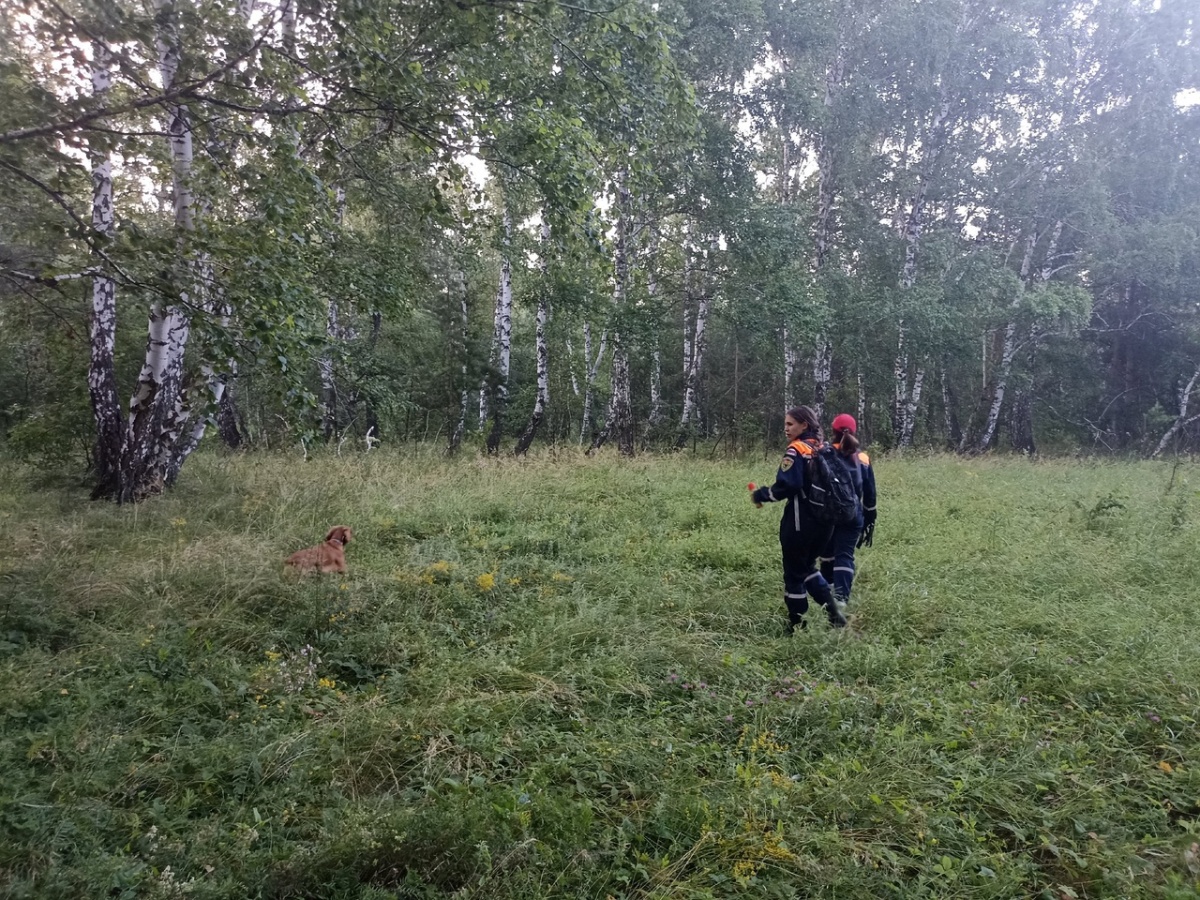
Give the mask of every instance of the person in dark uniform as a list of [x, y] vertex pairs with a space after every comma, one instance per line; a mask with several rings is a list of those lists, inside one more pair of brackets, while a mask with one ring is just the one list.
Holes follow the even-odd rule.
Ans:
[[862, 451], [856, 435], [856, 421], [851, 415], [843, 413], [835, 417], [831, 426], [832, 446], [846, 458], [859, 500], [859, 513], [857, 521], [835, 526], [832, 534], [821, 555], [820, 566], [822, 575], [832, 586], [835, 599], [842, 603], [849, 603], [855, 572], [855, 551], [858, 546], [871, 545], [877, 512], [877, 501], [875, 479], [868, 454]]
[[804, 617], [808, 609], [808, 593], [819, 604], [825, 607], [831, 624], [835, 627], [845, 627], [846, 621], [834, 600], [829, 584], [817, 568], [818, 557], [830, 538], [833, 526], [820, 523], [814, 519], [804, 498], [808, 480], [807, 460], [822, 444], [821, 427], [813, 411], [806, 406], [788, 409], [783, 426], [789, 443], [773, 484], [755, 489], [751, 496], [756, 504], [786, 501], [779, 532], [782, 555], [786, 606], [789, 620], [789, 633], [806, 625]]

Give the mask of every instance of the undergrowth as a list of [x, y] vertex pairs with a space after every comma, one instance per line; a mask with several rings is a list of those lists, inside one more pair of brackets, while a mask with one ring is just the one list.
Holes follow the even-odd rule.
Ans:
[[[1196, 897], [1200, 868], [1200, 778], [1196, 773], [1200, 627], [1196, 469], [1188, 466], [917, 457], [877, 460], [881, 512], [874, 547], [861, 551], [850, 628], [785, 635], [776, 532], [779, 507], [753, 509], [744, 484], [770, 478], [775, 458], [716, 463], [688, 455], [630, 460], [549, 452], [523, 461], [374, 453], [362, 458], [197, 455], [171, 494], [130, 508], [88, 502], [83, 490], [35, 488], [30, 474], [9, 465], [0, 498], [0, 891], [5, 897], [386, 898], [1048, 897]], [[336, 524], [354, 526], [347, 577], [285, 578], [280, 561]]]

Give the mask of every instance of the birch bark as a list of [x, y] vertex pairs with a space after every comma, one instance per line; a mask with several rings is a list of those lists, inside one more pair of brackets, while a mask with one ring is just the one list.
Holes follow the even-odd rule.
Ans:
[[592, 357], [593, 338], [591, 324], [586, 321], [583, 326], [584, 340], [584, 356], [585, 378], [581, 427], [579, 440], [581, 444], [585, 442], [593, 426], [594, 388], [600, 366], [606, 352], [609, 334], [607, 329], [602, 330], [595, 358]]
[[[617, 323], [612, 332], [611, 394], [604, 427], [594, 440], [590, 449], [594, 451], [611, 438], [615, 438], [620, 453], [624, 456], [632, 456], [634, 451], [630, 373], [626, 335]], [[630, 219], [630, 194], [626, 181], [627, 174], [623, 172], [618, 178], [618, 215], [615, 254], [615, 275], [613, 306], [618, 323], [625, 310], [627, 292]]]
[[504, 238], [503, 256], [496, 305], [497, 331], [496, 335], [494, 387], [491, 405], [492, 427], [485, 442], [489, 453], [497, 453], [503, 434], [505, 417], [507, 412], [508, 387], [511, 361], [512, 309], [513, 308], [512, 275], [510, 248], [512, 222], [510, 212], [506, 207], [503, 220]]
[[[116, 295], [114, 279], [102, 274], [93, 276], [91, 313], [89, 327], [90, 357], [88, 375], [89, 394], [96, 428], [94, 459], [96, 482], [93, 497], [108, 496], [118, 489], [123, 431], [119, 398], [117, 391], [114, 358], [116, 326]], [[98, 248], [111, 241], [115, 228], [111, 158], [103, 137], [93, 133], [89, 148], [93, 190], [92, 215], [93, 242]], [[106, 45], [97, 40], [93, 45], [92, 78], [93, 94], [98, 104], [104, 104], [112, 86], [111, 55]], [[97, 272], [102, 272], [102, 258], [97, 248], [92, 252]]]
[[[190, 414], [182, 386], [184, 352], [189, 334], [189, 323], [185, 308], [194, 301], [188, 283], [191, 279], [185, 235], [194, 229], [191, 177], [193, 157], [192, 130], [187, 106], [174, 101], [165, 107], [172, 174], [174, 224], [180, 248], [179, 261], [173, 274], [171, 289], [178, 294], [168, 301], [158, 298], [151, 308], [144, 361], [130, 405], [127, 431], [122, 452], [122, 473], [118, 501], [131, 502], [160, 491], [168, 482], [168, 470], [177, 475], [187, 448], [179, 441]], [[175, 7], [170, 0], [158, 0], [156, 7], [156, 40], [163, 91], [170, 91], [179, 68], [181, 51]]]
[[451, 431], [447, 453], [452, 455], [458, 452], [465, 432], [469, 400], [468, 382], [469, 372], [469, 362], [467, 352], [469, 345], [469, 310], [467, 296], [466, 278], [461, 266], [454, 262], [453, 276], [450, 280], [452, 289], [458, 299], [459, 307], [460, 346], [458, 351], [463, 355], [460, 369], [459, 406], [457, 419]]
[[1200, 367], [1199, 365], [1181, 392], [1179, 406], [1179, 413], [1170, 427], [1163, 436], [1150, 456], [1152, 459], [1160, 456], [1165, 450], [1173, 438], [1185, 427], [1200, 419], [1200, 415], [1188, 415], [1191, 397], [1197, 383], [1200, 379]]
[[[705, 289], [698, 292], [694, 298], [695, 308], [694, 331], [686, 340], [685, 347], [690, 350], [685, 376], [683, 405], [680, 422], [680, 434], [677, 440], [677, 447], [686, 444], [690, 432], [698, 421], [698, 395], [699, 381], [704, 358], [705, 338], [709, 313], [710, 291], [712, 280], [710, 276], [704, 278]], [[713, 264], [715, 247], [710, 249], [709, 262]]]
[[546, 331], [550, 315], [550, 291], [547, 259], [550, 243], [550, 227], [544, 220], [541, 227], [541, 240], [543, 251], [541, 262], [541, 283], [536, 317], [535, 340], [537, 388], [534, 407], [530, 420], [517, 441], [515, 455], [521, 455], [527, 452], [546, 414], [550, 401], [549, 374], [549, 352]]

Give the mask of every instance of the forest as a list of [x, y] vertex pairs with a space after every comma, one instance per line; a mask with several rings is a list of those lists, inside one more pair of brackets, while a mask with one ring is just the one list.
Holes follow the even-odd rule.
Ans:
[[851, 411], [876, 449], [1140, 455], [1195, 451], [1200, 434], [1200, 84], [1193, 3], [1183, 0], [661, 0], [152, 0], [17, 0], [0, 9], [0, 440], [6, 452], [33, 465], [84, 476], [98, 498], [135, 501], [172, 485], [201, 441], [246, 448], [370, 447], [415, 442], [519, 456], [535, 443], [617, 447], [621, 454], [704, 444], [733, 451], [775, 441], [785, 408], [807, 402], [824, 418]]

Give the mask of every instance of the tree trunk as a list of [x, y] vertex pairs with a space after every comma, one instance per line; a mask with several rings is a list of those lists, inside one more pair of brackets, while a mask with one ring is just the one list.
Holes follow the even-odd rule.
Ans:
[[593, 424], [594, 387], [601, 363], [606, 351], [608, 340], [608, 329], [602, 331], [598, 348], [594, 360], [591, 355], [592, 347], [592, 335], [590, 323], [585, 322], [583, 326], [584, 336], [584, 355], [585, 377], [582, 418], [579, 442], [583, 444], [592, 430]]
[[[1027, 289], [1033, 282], [1033, 255], [1043, 234], [1038, 234], [1037, 223], [1032, 223], [1025, 242], [1025, 256], [1021, 258], [1020, 281], [1016, 295], [1009, 307], [1009, 322], [1004, 328], [1004, 341], [1002, 345], [999, 362], [994, 371], [995, 382], [991, 392], [991, 406], [975, 449], [978, 453], [988, 449], [995, 435], [1009, 379], [1013, 371], [1013, 357], [1016, 352], [1016, 319]], [[1056, 255], [1063, 224], [1061, 220], [1055, 223], [1051, 230], [1049, 246], [1046, 250], [1046, 263], [1037, 277], [1041, 280], [1050, 277], [1052, 261]], [[1028, 430], [1028, 439], [1021, 438], [1022, 450], [1033, 444], [1033, 433], [1031, 425], [1021, 431]], [[1030, 347], [1031, 358], [1037, 347]], [[1032, 408], [1026, 408], [1026, 413], [1032, 414]], [[1031, 330], [1031, 342], [1036, 344]]]
[[1032, 270], [1033, 259], [1039, 236], [1035, 223], [1030, 226], [1019, 274], [1020, 278], [1016, 295], [1010, 306], [1010, 320], [1006, 325], [999, 363], [994, 370], [994, 382], [991, 402], [985, 423], [975, 448], [976, 452], [983, 452], [988, 449], [995, 435], [1010, 375], [1016, 346], [1017, 315], [1023, 300]]
[[[339, 344], [342, 338], [341, 314], [338, 299], [331, 294], [327, 301], [326, 337], [328, 348], [319, 359], [318, 364], [322, 389], [323, 411], [323, 432], [326, 440], [334, 439], [339, 433], [338, 391], [335, 377], [333, 348]], [[336, 189], [336, 206], [335, 223], [339, 230], [344, 221], [346, 198], [345, 189], [339, 185]]]
[[465, 274], [455, 261], [454, 275], [452, 283], [459, 302], [461, 345], [458, 350], [462, 358], [460, 370], [459, 407], [457, 419], [451, 431], [447, 451], [450, 456], [456, 454], [460, 448], [465, 431], [469, 400], [468, 382], [469, 368], [469, 313]]
[[[118, 490], [123, 432], [119, 398], [117, 391], [114, 358], [116, 326], [116, 305], [115, 282], [107, 276], [95, 275], [92, 286], [92, 305], [89, 330], [90, 356], [88, 375], [89, 392], [96, 429], [93, 463], [96, 477], [93, 497], [111, 496]], [[94, 132], [90, 138], [89, 155], [91, 160], [93, 191], [92, 218], [94, 251], [93, 256], [98, 271], [102, 261], [98, 248], [108, 243], [115, 232], [115, 218], [111, 161], [104, 136]], [[93, 44], [92, 83], [97, 105], [104, 106], [111, 89], [111, 59], [106, 45], [98, 41]]]
[[1179, 407], [1179, 412], [1171, 426], [1163, 436], [1150, 456], [1152, 459], [1160, 456], [1165, 450], [1171, 441], [1179, 432], [1192, 423], [1200, 419], [1200, 415], [1188, 416], [1191, 395], [1200, 377], [1200, 367], [1199, 365], [1180, 394]]
[[513, 305], [511, 256], [510, 251], [511, 229], [511, 215], [506, 207], [503, 219], [504, 245], [499, 287], [497, 292], [495, 317], [496, 321], [495, 343], [492, 356], [493, 370], [490, 374], [492, 379], [491, 414], [492, 426], [485, 441], [488, 453], [497, 453], [503, 436], [505, 418], [507, 411], [508, 387], [511, 358], [512, 311]]
[[906, 332], [904, 319], [902, 317], [898, 322], [897, 351], [893, 366], [894, 385], [892, 409], [892, 430], [898, 446], [903, 446], [899, 441], [904, 429], [905, 410], [908, 397], [908, 375], [909, 363], [905, 345]]
[[1009, 436], [1012, 449], [1027, 455], [1035, 455], [1036, 449], [1033, 432], [1032, 414], [1033, 386], [1031, 380], [1029, 383], [1014, 385], [1009, 415]]
[[957, 413], [957, 401], [948, 379], [944, 368], [940, 374], [944, 423], [947, 445], [950, 450], [958, 448], [963, 436]]
[[856, 416], [858, 427], [858, 435], [862, 438], [868, 438], [866, 420], [866, 399], [865, 380], [863, 372], [859, 370], [856, 376], [856, 393], [857, 397], [856, 408]]
[[[581, 398], [581, 393], [578, 376], [575, 365], [575, 358], [572, 339], [568, 334], [565, 340], [565, 345], [567, 353], [569, 373], [573, 397]], [[585, 360], [585, 370], [587, 366], [587, 360]]]
[[[656, 326], [653, 342], [650, 377], [650, 407], [647, 424], [647, 431], [660, 427], [665, 419], [664, 403], [662, 393], [662, 358], [659, 330]], [[655, 274], [657, 264], [658, 234], [655, 226], [650, 226], [648, 250], [647, 275], [647, 286], [648, 302], [651, 308], [656, 308], [658, 300], [658, 286]]]
[[224, 380], [224, 390], [220, 399], [217, 420], [218, 431], [224, 444], [231, 449], [239, 449], [243, 439], [236, 402], [234, 397], [232, 375]]
[[618, 214], [615, 256], [615, 278], [613, 304], [617, 325], [613, 330], [612, 379], [610, 400], [604, 428], [592, 443], [590, 451], [596, 450], [614, 436], [622, 456], [633, 456], [634, 442], [629, 361], [625, 335], [619, 323], [625, 311], [628, 277], [629, 234], [630, 230], [629, 191], [626, 184], [624, 172], [618, 178]]
[[832, 345], [826, 334], [823, 332], [817, 336], [815, 344], [813, 366], [813, 373], [814, 383], [813, 388], [812, 407], [819, 421], [823, 421], [825, 416], [825, 406], [828, 386], [831, 380], [832, 368]]
[[[194, 445], [183, 436], [190, 413], [183, 387], [183, 358], [190, 330], [185, 308], [192, 300], [187, 284], [192, 281], [186, 236], [194, 230], [193, 199], [190, 185], [193, 155], [192, 132], [187, 106], [170, 102], [166, 107], [169, 146], [172, 163], [174, 221], [180, 256], [168, 289], [179, 295], [179, 303], [156, 300], [149, 316], [147, 347], [137, 387], [131, 400], [127, 432], [123, 448], [118, 502], [136, 501], [160, 491], [173, 481]], [[160, 71], [164, 92], [172, 89], [181, 54], [174, 6], [163, 0], [155, 8]]]
[[911, 447], [916, 423], [925, 375], [925, 367], [918, 367], [913, 377], [912, 388], [904, 408], [900, 446], [904, 448]]
[[781, 328], [781, 338], [783, 349], [784, 413], [796, 405], [794, 389], [796, 368], [798, 364], [797, 355], [792, 342], [792, 336], [786, 321]]
[[339, 328], [338, 315], [338, 304], [334, 298], [330, 298], [327, 306], [326, 339], [329, 346], [319, 358], [318, 364], [322, 393], [322, 429], [326, 440], [331, 440], [336, 436], [338, 429], [337, 389], [335, 379], [332, 349], [336, 341]]
[[708, 279], [706, 279], [706, 289], [692, 298], [695, 304], [694, 332], [691, 336], [685, 335], [685, 348], [691, 349], [685, 374], [683, 406], [680, 421], [680, 432], [675, 446], [682, 447], [687, 443], [689, 436], [699, 419], [698, 404], [698, 394], [700, 374], [703, 363], [705, 347], [705, 336], [709, 311]]
[[693, 310], [695, 306], [695, 289], [694, 282], [695, 278], [689, 234], [685, 231], [685, 238], [683, 247], [684, 265], [682, 284], [683, 293], [682, 302], [682, 337], [683, 341], [682, 354], [682, 367], [681, 372], [684, 380], [691, 368], [693, 351], [692, 343], [695, 331], [695, 326], [693, 320]]
[[657, 333], [654, 337], [654, 346], [651, 354], [650, 393], [651, 404], [647, 424], [647, 429], [654, 429], [661, 425], [665, 419], [664, 405], [662, 391], [662, 354], [659, 343], [659, 338]]
[[545, 416], [550, 401], [549, 386], [549, 354], [546, 331], [550, 313], [550, 288], [546, 256], [549, 251], [550, 232], [548, 224], [543, 220], [541, 233], [543, 252], [541, 268], [542, 281], [536, 319], [535, 339], [536, 347], [537, 390], [534, 408], [529, 422], [517, 441], [515, 455], [522, 455], [527, 452]]

